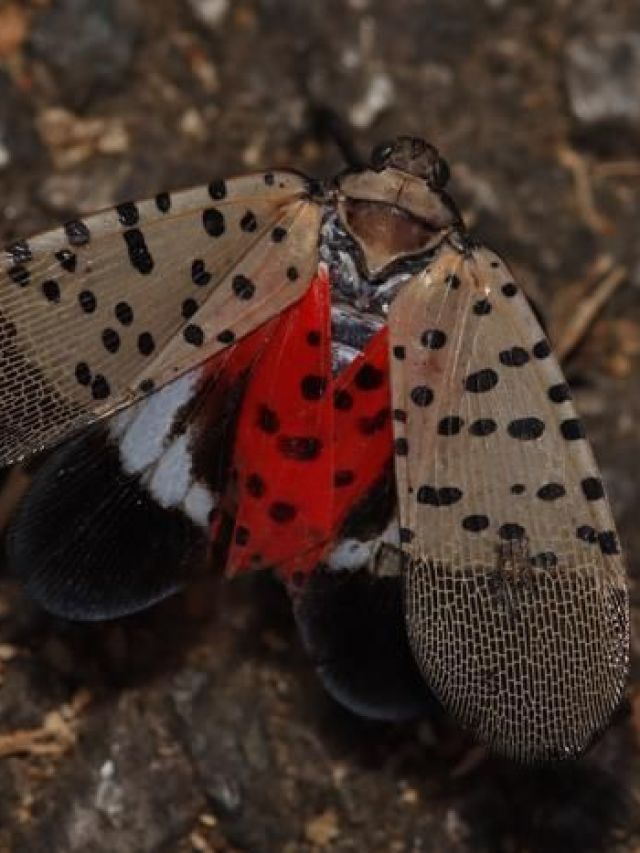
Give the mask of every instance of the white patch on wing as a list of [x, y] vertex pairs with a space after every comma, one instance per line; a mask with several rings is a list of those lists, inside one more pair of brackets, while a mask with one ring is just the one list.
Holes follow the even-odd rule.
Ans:
[[218, 496], [212, 493], [206, 486], [198, 482], [194, 482], [190, 487], [183, 501], [182, 506], [184, 510], [194, 523], [200, 526], [204, 527], [208, 526], [210, 512], [216, 505]]
[[140, 406], [135, 416], [126, 426], [125, 430], [119, 432], [121, 424], [116, 423], [114, 437], [119, 440], [121, 458], [125, 472], [130, 474], [141, 473], [157, 460], [164, 451], [176, 413], [193, 395], [199, 376], [199, 371], [192, 371], [154, 394]]
[[112, 438], [119, 441], [126, 431], [128, 427], [145, 403], [143, 402], [131, 406], [123, 410], [113, 417], [108, 423], [109, 432]]
[[160, 390], [150, 397], [115, 416], [109, 423], [109, 429], [112, 439], [118, 443], [123, 470], [128, 474], [140, 475], [141, 482], [159, 505], [166, 509], [178, 508], [199, 526], [206, 527], [217, 498], [204, 483], [195, 481], [192, 472], [191, 429], [172, 436], [172, 431], [176, 416], [182, 407], [189, 402], [195, 392], [199, 377], [199, 371], [193, 371]]
[[154, 468], [149, 470], [143, 479], [149, 478], [148, 487], [156, 501], [165, 508], [173, 507], [183, 501], [191, 484], [191, 456], [188, 446], [188, 433], [184, 433], [172, 441], [160, 457]]

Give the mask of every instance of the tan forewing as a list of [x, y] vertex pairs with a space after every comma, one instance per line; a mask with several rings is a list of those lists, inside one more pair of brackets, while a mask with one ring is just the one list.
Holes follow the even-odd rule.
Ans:
[[410, 280], [393, 303], [390, 313], [392, 381], [398, 498], [406, 563], [406, 609], [412, 649], [427, 679], [447, 707], [486, 742], [507, 755], [527, 760], [572, 755], [582, 751], [607, 721], [622, 696], [627, 666], [628, 644], [627, 587], [614, 524], [592, 454], [574, 410], [562, 373], [526, 300], [497, 256], [483, 248], [463, 253], [445, 244], [428, 270]]
[[56, 442], [80, 426], [130, 404], [152, 388], [160, 387], [274, 316], [302, 296], [317, 268], [317, 247], [321, 208], [308, 199], [306, 179], [294, 173], [275, 172], [238, 178], [103, 212], [8, 248], [0, 282], [0, 464], [6, 464]]

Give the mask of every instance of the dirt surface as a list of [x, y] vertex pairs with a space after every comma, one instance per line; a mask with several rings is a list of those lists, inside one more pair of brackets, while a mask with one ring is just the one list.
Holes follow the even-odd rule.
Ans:
[[[478, 236], [507, 257], [547, 318], [552, 339], [568, 350], [577, 308], [605, 281], [604, 306], [565, 363], [607, 482], [633, 576], [640, 558], [639, 493], [640, 343], [640, 7], [635, 0], [459, 0], [322, 0], [44, 0], [0, 2], [0, 236], [7, 242], [102, 206], [257, 168], [284, 164], [323, 177], [341, 168], [340, 154], [312, 117], [328, 107], [338, 111], [361, 149], [399, 133], [415, 133], [437, 144], [452, 165], [452, 189]], [[344, 712], [324, 694], [299, 646], [285, 595], [268, 577], [247, 578], [222, 587], [211, 581], [141, 616], [106, 625], [74, 625], [50, 618], [30, 604], [6, 574], [0, 587], [0, 849], [20, 851], [293, 851], [638, 850], [640, 781], [638, 668], [635, 654], [629, 704], [599, 744], [581, 762], [556, 768], [523, 769], [485, 756], [451, 728], [437, 734], [427, 720], [404, 726], [373, 724]]]

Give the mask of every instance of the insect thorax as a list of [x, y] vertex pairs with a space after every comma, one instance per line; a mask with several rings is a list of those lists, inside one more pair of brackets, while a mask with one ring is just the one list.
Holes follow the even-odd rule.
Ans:
[[393, 270], [388, 275], [372, 280], [364, 271], [360, 259], [360, 249], [345, 228], [335, 208], [328, 208], [323, 220], [320, 236], [319, 251], [320, 261], [327, 269], [331, 290], [331, 301], [333, 360], [334, 373], [338, 373], [360, 353], [376, 332], [385, 325], [388, 308], [398, 291], [411, 275], [409, 270]]

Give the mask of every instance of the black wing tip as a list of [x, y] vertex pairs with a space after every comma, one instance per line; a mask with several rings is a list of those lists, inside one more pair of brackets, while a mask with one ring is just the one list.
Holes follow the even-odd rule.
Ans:
[[34, 477], [32, 485], [17, 511], [7, 537], [8, 562], [13, 573], [24, 586], [29, 596], [54, 615], [77, 621], [95, 621], [115, 618], [142, 610], [179, 591], [191, 576], [191, 564], [197, 565], [196, 553], [204, 553], [204, 535], [182, 512], [160, 508], [141, 485], [137, 477], [125, 474], [121, 468], [117, 449], [108, 442], [106, 429], [95, 427], [86, 434], [64, 445], [51, 455]]
[[329, 694], [344, 707], [360, 716], [378, 720], [397, 721], [413, 719], [439, 710], [439, 704], [427, 687], [414, 660], [405, 631], [400, 577], [375, 577], [365, 569], [354, 571], [331, 571], [319, 567], [299, 588], [292, 592], [296, 619], [303, 643], [309, 655], [315, 663], [317, 672]]

